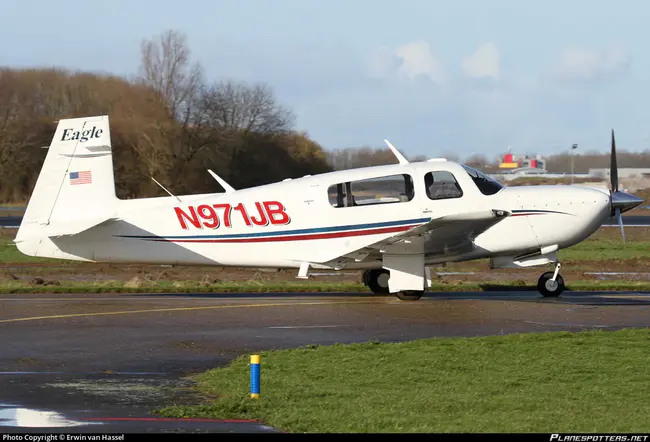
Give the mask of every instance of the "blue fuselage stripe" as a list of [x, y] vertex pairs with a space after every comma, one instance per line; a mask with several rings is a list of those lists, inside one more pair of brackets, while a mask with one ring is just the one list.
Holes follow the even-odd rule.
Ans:
[[287, 230], [271, 232], [263, 232], [217, 235], [193, 235], [171, 236], [147, 235], [149, 236], [127, 235], [119, 235], [119, 237], [127, 238], [146, 239], [152, 238], [181, 239], [218, 239], [260, 237], [265, 237], [281, 235], [297, 235], [319, 233], [339, 232], [349, 230], [357, 230], [379, 228], [430, 222], [431, 218], [419, 218], [417, 219], [371, 223], [326, 227], [303, 229]]

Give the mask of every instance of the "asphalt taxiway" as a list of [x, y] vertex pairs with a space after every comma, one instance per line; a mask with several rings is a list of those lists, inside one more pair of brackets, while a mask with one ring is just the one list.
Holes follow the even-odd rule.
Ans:
[[650, 293], [567, 292], [557, 299], [543, 299], [534, 291], [517, 292], [432, 293], [415, 302], [402, 302], [390, 296], [377, 297], [367, 294], [280, 293], [272, 294], [119, 294], [1, 295], [0, 303], [0, 432], [184, 432], [258, 432], [275, 431], [262, 423], [241, 421], [165, 420], [149, 414], [153, 408], [176, 403], [197, 403], [200, 399], [195, 397], [185, 376], [226, 364], [238, 355], [274, 348], [288, 348], [311, 344], [347, 343], [373, 340], [394, 342], [429, 337], [492, 335], [522, 332], [650, 327]]

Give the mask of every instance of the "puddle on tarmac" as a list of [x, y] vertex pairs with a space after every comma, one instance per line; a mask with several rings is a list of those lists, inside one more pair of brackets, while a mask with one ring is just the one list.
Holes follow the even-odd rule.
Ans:
[[100, 397], [113, 403], [124, 405], [153, 405], [165, 402], [196, 404], [197, 400], [195, 393], [191, 388], [194, 384], [188, 380], [179, 380], [139, 378], [126, 380], [116, 379], [82, 379], [74, 381], [50, 383], [43, 386], [56, 388], [91, 396]]
[[0, 404], [0, 426], [15, 427], [47, 428], [62, 427], [72, 427], [92, 424], [90, 423], [71, 420], [59, 413], [53, 411], [41, 410], [26, 408], [5, 404]]

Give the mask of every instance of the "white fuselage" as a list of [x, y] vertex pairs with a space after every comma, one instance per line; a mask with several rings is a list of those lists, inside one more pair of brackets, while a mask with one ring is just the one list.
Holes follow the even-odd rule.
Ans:
[[[435, 161], [341, 171], [291, 180], [233, 192], [179, 197], [182, 203], [171, 197], [118, 201], [112, 210], [119, 220], [100, 225], [76, 235], [56, 237], [26, 235], [17, 245], [25, 254], [58, 258], [107, 262], [288, 268], [297, 268], [303, 261], [311, 262], [313, 267], [337, 267], [326, 257], [341, 255], [441, 216], [473, 211], [497, 209], [508, 211], [513, 214], [475, 237], [472, 250], [454, 251], [425, 247], [426, 264], [504, 256], [514, 256], [541, 249], [556, 250], [574, 245], [594, 233], [610, 215], [610, 197], [607, 191], [577, 186], [538, 186], [506, 187], [491, 195], [483, 194], [463, 167], [453, 162]], [[407, 173], [413, 180], [412, 198], [408, 201], [340, 207], [334, 207], [328, 191], [333, 185], [362, 179]], [[461, 197], [432, 200], [425, 190], [425, 175], [436, 171], [452, 173], [463, 192]], [[381, 260], [369, 259], [347, 264], [348, 268], [381, 267]]]

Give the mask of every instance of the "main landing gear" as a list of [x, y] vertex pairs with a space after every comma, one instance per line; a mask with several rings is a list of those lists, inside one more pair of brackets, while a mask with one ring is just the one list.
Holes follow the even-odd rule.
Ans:
[[[381, 295], [390, 294], [388, 282], [391, 273], [385, 269], [381, 268], [379, 269], [371, 269], [363, 272], [362, 281], [374, 294]], [[406, 290], [394, 293], [398, 299], [405, 301], [415, 301], [420, 299], [423, 295], [425, 291]]]
[[565, 288], [565, 284], [563, 279], [559, 272], [561, 265], [558, 261], [554, 272], [546, 272], [540, 276], [537, 285], [538, 291], [545, 297], [557, 297], [563, 292]]

